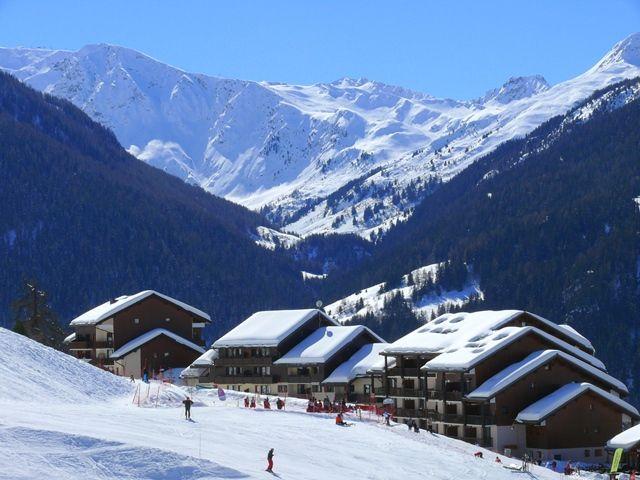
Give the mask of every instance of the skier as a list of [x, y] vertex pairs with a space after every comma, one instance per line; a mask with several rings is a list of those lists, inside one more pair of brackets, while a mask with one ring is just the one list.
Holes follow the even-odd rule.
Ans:
[[331, 403], [327, 395], [325, 397], [323, 400], [323, 407], [325, 411], [329, 411], [331, 406]]
[[144, 383], [149, 383], [149, 374], [147, 369], [145, 367], [145, 370], [143, 372], [143, 379]]
[[185, 419], [189, 420], [191, 419], [190, 414], [191, 405], [194, 403], [190, 398], [190, 397], [186, 396], [188, 397], [182, 402], [184, 404], [185, 408]]
[[390, 426], [390, 416], [389, 412], [385, 411], [383, 414], [384, 419], [387, 426]]
[[267, 457], [268, 465], [266, 471], [272, 473], [273, 471], [273, 464], [274, 448], [271, 448], [268, 453]]
[[277, 409], [280, 410], [283, 408], [284, 404], [284, 402], [278, 397], [277, 401], [276, 402]]
[[250, 408], [256, 408], [256, 401], [255, 397], [252, 397], [250, 404]]
[[411, 431], [413, 427], [413, 420], [411, 418], [407, 418], [409, 419], [406, 421], [407, 426], [409, 431]]
[[249, 406], [249, 399], [247, 395], [245, 398], [244, 396], [244, 404], [245, 408], [248, 408]]
[[415, 433], [419, 433], [419, 428], [418, 424], [414, 421], [413, 422], [413, 430]]
[[263, 405], [264, 409], [271, 409], [269, 400], [266, 396], [263, 402]]
[[499, 457], [497, 456], [496, 455], [495, 462], [500, 464], [502, 463]]
[[338, 413], [335, 420], [336, 425], [343, 426], [347, 426], [347, 423], [344, 421], [341, 413]]

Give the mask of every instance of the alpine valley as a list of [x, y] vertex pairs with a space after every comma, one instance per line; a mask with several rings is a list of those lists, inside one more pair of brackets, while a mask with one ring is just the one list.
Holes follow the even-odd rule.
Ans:
[[[640, 33], [619, 42], [594, 66], [578, 77], [550, 86], [541, 76], [515, 77], [480, 98], [466, 101], [446, 99], [362, 79], [304, 86], [223, 79], [182, 71], [127, 48], [93, 44], [76, 52], [18, 48], [0, 48], [0, 89], [0, 174], [3, 179], [0, 201], [0, 322], [10, 326], [10, 305], [23, 278], [38, 278], [64, 323], [77, 313], [112, 296], [153, 288], [201, 306], [216, 318], [210, 338], [257, 309], [309, 306], [322, 298], [327, 312], [344, 323], [365, 323], [391, 341], [444, 310], [524, 308], [572, 326], [594, 340], [594, 346], [613, 373], [633, 385], [640, 381], [640, 353], [635, 341], [640, 332], [638, 304], [640, 288], [640, 130]], [[629, 354], [626, 362], [617, 361], [621, 347]]]

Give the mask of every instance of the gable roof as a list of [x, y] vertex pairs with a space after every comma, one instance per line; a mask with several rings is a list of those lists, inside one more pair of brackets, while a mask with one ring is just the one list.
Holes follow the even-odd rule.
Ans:
[[576, 367], [608, 384], [613, 388], [624, 393], [629, 393], [625, 384], [617, 379], [587, 363], [563, 352], [558, 350], [543, 350], [534, 352], [521, 361], [510, 365], [484, 382], [476, 389], [466, 396], [470, 399], [488, 399], [492, 398], [501, 392], [541, 366], [546, 364], [555, 358], [560, 358]]
[[358, 377], [367, 376], [367, 373], [372, 369], [384, 366], [384, 358], [379, 353], [389, 344], [385, 343], [371, 343], [363, 346], [347, 360], [338, 366], [322, 383], [347, 383]]
[[295, 346], [274, 363], [277, 364], [307, 364], [322, 363], [328, 360], [361, 334], [368, 333], [370, 337], [380, 342], [385, 342], [381, 338], [365, 326], [359, 325], [352, 326], [331, 326], [319, 328]]
[[339, 325], [337, 322], [318, 309], [300, 309], [298, 310], [281, 310], [261, 311], [255, 313], [214, 342], [213, 347], [235, 347], [244, 346], [267, 347], [276, 347], [290, 335], [312, 318], [319, 315], [332, 325]]
[[502, 310], [498, 311], [486, 310], [468, 313], [464, 312], [444, 314], [432, 320], [389, 345], [383, 352], [389, 354], [418, 354], [441, 353], [445, 351], [452, 345], [469, 340], [481, 334], [499, 329], [521, 315], [529, 315], [562, 337], [569, 338], [574, 342], [593, 352], [593, 347], [589, 341], [572, 328], [566, 325], [558, 325], [538, 315], [521, 310]]
[[623, 400], [589, 383], [569, 383], [543, 398], [530, 405], [520, 412], [516, 418], [516, 421], [522, 423], [540, 423], [553, 414], [572, 400], [589, 391], [592, 392], [610, 403], [615, 405], [628, 414], [635, 418], [640, 417], [637, 409]]
[[110, 356], [110, 358], [120, 358], [137, 349], [160, 335], [164, 335], [175, 341], [192, 349], [203, 354], [205, 351], [202, 347], [168, 330], [161, 328], [156, 328], [145, 333], [128, 342], [113, 352]]
[[553, 345], [594, 366], [601, 370], [605, 371], [606, 367], [599, 359], [535, 327], [527, 326], [525, 327], [504, 327], [498, 330], [486, 332], [470, 339], [451, 346], [446, 352], [442, 353], [426, 363], [421, 369], [440, 371], [464, 371], [469, 370], [482, 361], [518, 339], [530, 334], [534, 334], [546, 340]]
[[70, 323], [71, 326], [89, 325], [95, 325], [110, 318], [117, 313], [151, 296], [155, 295], [180, 307], [207, 321], [211, 321], [210, 316], [204, 312], [183, 302], [153, 290], [145, 290], [132, 295], [125, 295], [118, 297], [113, 301], [110, 300], [82, 314], [74, 319]]
[[632, 427], [618, 434], [611, 439], [607, 443], [607, 447], [613, 449], [621, 448], [625, 450], [629, 450], [640, 442], [640, 424]]

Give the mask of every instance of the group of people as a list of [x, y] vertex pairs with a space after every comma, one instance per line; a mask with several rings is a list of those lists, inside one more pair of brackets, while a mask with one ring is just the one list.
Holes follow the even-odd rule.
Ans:
[[417, 422], [416, 421], [416, 420], [409, 418], [406, 423], [409, 431], [412, 431], [416, 433], [419, 433], [420, 430]]
[[[252, 396], [250, 400], [247, 395], [244, 399], [244, 404], [245, 408], [256, 408], [257, 403], [256, 402], [256, 397]], [[285, 407], [285, 402], [280, 398], [278, 397], [276, 401], [276, 409], [281, 410]], [[271, 409], [271, 405], [268, 397], [265, 397], [263, 401], [263, 409]]]
[[321, 401], [312, 396], [308, 401], [307, 412], [314, 413], [326, 412], [331, 413], [337, 412], [344, 413], [350, 410], [344, 398], [341, 402], [331, 402], [327, 395], [322, 401]]

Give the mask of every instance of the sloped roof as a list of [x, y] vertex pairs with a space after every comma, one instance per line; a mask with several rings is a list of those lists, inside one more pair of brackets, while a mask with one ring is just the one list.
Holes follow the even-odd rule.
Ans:
[[153, 295], [155, 295], [180, 307], [208, 321], [211, 321], [210, 316], [202, 311], [185, 303], [153, 290], [145, 290], [132, 295], [125, 295], [118, 297], [113, 301], [108, 301], [88, 311], [77, 317], [70, 322], [70, 326], [90, 325], [94, 325], [110, 318], [120, 311]]
[[299, 343], [274, 363], [277, 364], [305, 364], [322, 363], [328, 360], [334, 355], [362, 333], [367, 333], [374, 339], [380, 342], [385, 342], [381, 338], [365, 326], [359, 325], [352, 326], [332, 326], [319, 328]]
[[385, 343], [371, 343], [363, 346], [347, 360], [338, 366], [322, 383], [347, 383], [358, 377], [366, 376], [369, 371], [376, 368], [381, 364], [384, 365], [384, 358], [379, 353], [389, 344]]
[[522, 423], [538, 423], [543, 421], [572, 400], [588, 391], [592, 392], [623, 410], [634, 418], [640, 417], [637, 409], [628, 403], [618, 397], [607, 392], [589, 383], [569, 383], [543, 398], [530, 405], [520, 412], [516, 418], [516, 421]]
[[113, 352], [110, 357], [113, 358], [119, 358], [137, 349], [160, 335], [164, 335], [179, 343], [203, 354], [205, 351], [202, 347], [168, 330], [161, 328], [156, 328], [145, 333], [128, 342]]
[[281, 310], [261, 311], [255, 313], [214, 342], [213, 347], [217, 348], [221, 347], [254, 346], [273, 347], [277, 346], [290, 335], [316, 315], [321, 315], [325, 320], [334, 325], [339, 325], [336, 321], [327, 316], [324, 312], [316, 309], [300, 309], [298, 310]]
[[499, 329], [520, 315], [527, 314], [534, 318], [559, 335], [570, 338], [573, 342], [593, 351], [593, 347], [589, 341], [572, 328], [566, 325], [558, 325], [538, 315], [521, 310], [504, 310], [496, 311], [487, 310], [467, 313], [466, 312], [445, 314], [438, 317], [392, 343], [385, 349], [385, 353], [394, 354], [418, 354], [441, 353], [445, 351], [452, 345], [467, 341], [481, 334]]
[[625, 450], [629, 450], [640, 442], [640, 424], [632, 427], [622, 432], [615, 436], [607, 442], [607, 447], [614, 449], [621, 448]]
[[599, 379], [608, 384], [616, 390], [628, 393], [628, 389], [624, 383], [611, 376], [605, 372], [573, 356], [558, 350], [541, 350], [530, 354], [526, 358], [519, 362], [514, 363], [490, 378], [473, 391], [467, 395], [467, 398], [474, 399], [489, 399], [543, 365], [557, 357], [561, 358], [576, 367]]
[[489, 331], [472, 338], [453, 345], [447, 350], [426, 363], [422, 368], [430, 370], [443, 371], [463, 371], [468, 370], [506, 346], [520, 338], [530, 333], [540, 336], [555, 346], [592, 365], [604, 371], [606, 367], [599, 359], [569, 344], [558, 338], [532, 326], [524, 327], [504, 327], [498, 330]]
[[65, 338], [63, 341], [64, 344], [68, 344], [76, 340], [76, 334], [75, 332], [65, 337]]
[[219, 350], [211, 348], [203, 353], [202, 355], [192, 362], [191, 367], [195, 367], [206, 368], [212, 366], [217, 358], [219, 358]]
[[181, 371], [181, 372], [179, 376], [181, 378], [198, 378], [204, 374], [207, 369], [208, 368], [198, 368], [190, 366]]

